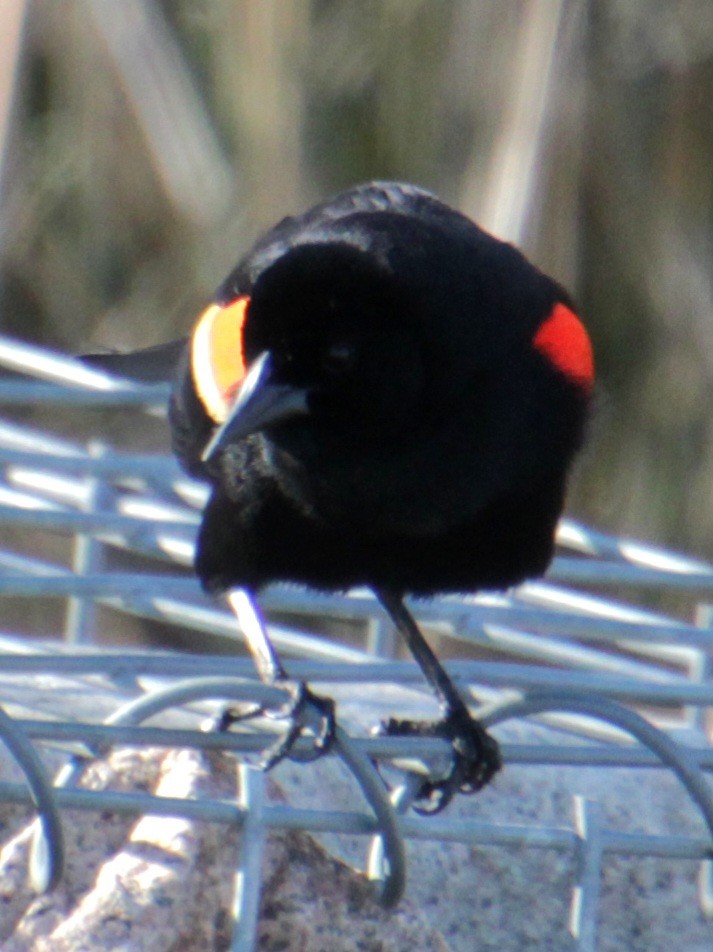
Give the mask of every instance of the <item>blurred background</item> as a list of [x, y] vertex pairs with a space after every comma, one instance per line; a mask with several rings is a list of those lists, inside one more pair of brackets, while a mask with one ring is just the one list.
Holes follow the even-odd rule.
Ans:
[[0, 319], [2, 333], [65, 351], [136, 348], [184, 334], [231, 266], [265, 227], [351, 184], [374, 178], [395, 178], [425, 185], [496, 233], [521, 245], [535, 262], [571, 288], [594, 338], [599, 375], [598, 406], [587, 449], [572, 482], [569, 512], [601, 528], [649, 539], [713, 559], [713, 2], [704, 0], [123, 0], [1, 0], [0, 13]]

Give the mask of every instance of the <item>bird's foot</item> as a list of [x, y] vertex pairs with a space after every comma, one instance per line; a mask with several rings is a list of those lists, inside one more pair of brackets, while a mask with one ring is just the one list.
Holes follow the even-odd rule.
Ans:
[[416, 796], [414, 810], [425, 815], [436, 814], [445, 808], [457, 793], [473, 794], [485, 787], [502, 766], [499, 744], [474, 717], [465, 709], [450, 711], [442, 721], [437, 723], [390, 719], [382, 725], [382, 732], [391, 736], [443, 737], [451, 742], [451, 763], [444, 776], [430, 776], [423, 781]]
[[[274, 710], [263, 705], [252, 705], [248, 707], [231, 706], [226, 708], [213, 723], [213, 730], [226, 731], [234, 723], [264, 716], [273, 719], [289, 719], [290, 723], [286, 734], [267, 749], [258, 766], [267, 772], [286, 758], [303, 763], [318, 759], [329, 751], [333, 742], [336, 728], [335, 705], [332, 699], [315, 694], [304, 682], [291, 683], [280, 683], [280, 687], [288, 691], [291, 696], [287, 704]], [[296, 741], [308, 735], [312, 740], [311, 751], [296, 753], [293, 749]]]

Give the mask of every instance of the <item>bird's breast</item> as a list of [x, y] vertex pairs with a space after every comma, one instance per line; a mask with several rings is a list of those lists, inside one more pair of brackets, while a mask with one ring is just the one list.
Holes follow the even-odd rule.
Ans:
[[[261, 434], [255, 437], [248, 465], [243, 467], [243, 481], [233, 489], [246, 500], [261, 496], [267, 499], [275, 492], [301, 517], [340, 533], [352, 533], [369, 539], [396, 533], [415, 538], [435, 537], [471, 518], [478, 510], [487, 493], [477, 454], [450, 451], [447, 446], [419, 445], [372, 449], [351, 445], [346, 440], [342, 445], [303, 441], [296, 445]], [[260, 493], [258, 483], [269, 485], [270, 493]]]

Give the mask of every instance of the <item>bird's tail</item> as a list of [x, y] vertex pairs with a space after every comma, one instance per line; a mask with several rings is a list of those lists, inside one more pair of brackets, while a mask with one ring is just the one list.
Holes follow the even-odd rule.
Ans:
[[174, 379], [183, 353], [187, 344], [187, 338], [150, 347], [127, 353], [84, 354], [78, 358], [88, 366], [108, 372], [129, 380], [145, 383], [169, 382]]

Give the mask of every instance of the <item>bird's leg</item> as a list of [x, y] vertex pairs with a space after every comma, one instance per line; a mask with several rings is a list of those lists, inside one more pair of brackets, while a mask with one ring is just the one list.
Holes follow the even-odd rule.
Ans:
[[253, 593], [245, 589], [234, 589], [229, 592], [227, 598], [245, 636], [259, 676], [262, 682], [270, 685], [283, 681], [289, 680], [288, 675], [270, 640], [264, 619], [258, 607]]
[[498, 744], [471, 714], [456, 687], [426, 641], [410, 612], [405, 608], [402, 595], [389, 589], [379, 588], [374, 592], [408, 646], [436, 695], [443, 715], [443, 720], [435, 724], [391, 719], [384, 727], [388, 734], [440, 736], [450, 739], [452, 746], [452, 760], [450, 769], [444, 778], [429, 778], [422, 785], [417, 799], [426, 801], [427, 806], [418, 808], [421, 813], [436, 813], [443, 809], [456, 793], [473, 793], [485, 787], [502, 765]]
[[275, 710], [269, 709], [262, 705], [254, 705], [248, 709], [231, 707], [225, 709], [217, 722], [218, 730], [227, 730], [232, 723], [263, 715], [275, 718], [289, 718], [291, 722], [286, 735], [272, 746], [264, 755], [261, 765], [264, 770], [268, 770], [290, 755], [296, 741], [308, 730], [315, 736], [312, 754], [298, 758], [303, 761], [315, 759], [328, 751], [333, 739], [336, 723], [333, 699], [315, 695], [304, 682], [293, 682], [290, 678], [270, 640], [265, 623], [252, 593], [241, 588], [229, 592], [228, 600], [245, 635], [260, 678], [263, 683], [283, 687], [290, 693], [291, 699], [285, 707]]

